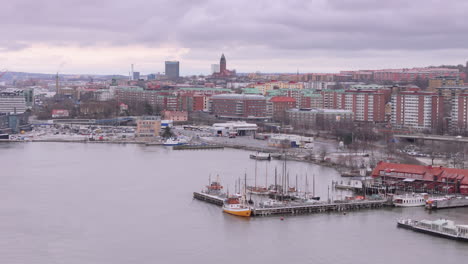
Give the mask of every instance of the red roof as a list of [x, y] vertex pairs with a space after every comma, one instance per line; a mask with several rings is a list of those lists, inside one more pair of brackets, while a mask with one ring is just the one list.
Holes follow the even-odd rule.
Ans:
[[288, 102], [295, 103], [296, 101], [295, 99], [291, 97], [281, 96], [275, 96], [277, 97], [273, 97], [269, 100], [272, 102], [277, 102], [275, 103], [282, 102]]
[[372, 177], [376, 177], [380, 176], [380, 171], [384, 171], [391, 174], [390, 177], [399, 178], [413, 178], [426, 181], [434, 181], [434, 176], [438, 176], [438, 181], [445, 178], [461, 180], [461, 184], [468, 185], [468, 170], [466, 169], [447, 168], [440, 166], [429, 166], [406, 164], [391, 163], [379, 162], [375, 168], [372, 173]]

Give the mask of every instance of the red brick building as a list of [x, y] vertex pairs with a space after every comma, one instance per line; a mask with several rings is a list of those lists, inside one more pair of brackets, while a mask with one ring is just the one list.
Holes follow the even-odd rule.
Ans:
[[408, 189], [415, 191], [427, 192], [454, 193], [468, 194], [468, 170], [451, 168], [416, 165], [391, 163], [379, 162], [372, 173], [372, 177], [378, 179], [386, 185]]
[[271, 117], [268, 115], [267, 106], [267, 101], [265, 97], [261, 95], [232, 94], [222, 94], [220, 95], [213, 95], [211, 98], [211, 112], [215, 115], [221, 118], [234, 119], [266, 119]]
[[271, 97], [270, 101], [272, 105], [272, 111], [273, 119], [279, 121], [284, 121], [286, 118], [286, 110], [288, 110], [295, 107], [296, 105], [296, 101], [294, 98], [290, 97], [281, 96]]
[[341, 105], [337, 108], [341, 109], [350, 110], [354, 113], [354, 121], [373, 122], [385, 122], [385, 107], [387, 100], [388, 95], [382, 91], [376, 90], [346, 90], [341, 99]]

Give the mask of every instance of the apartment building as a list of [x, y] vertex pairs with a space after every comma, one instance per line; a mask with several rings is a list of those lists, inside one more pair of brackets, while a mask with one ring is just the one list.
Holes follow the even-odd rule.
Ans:
[[443, 119], [443, 98], [436, 93], [431, 92], [413, 91], [404, 91], [406, 92], [401, 92], [392, 96], [392, 111], [391, 122], [395, 127], [415, 129], [418, 130], [429, 130], [440, 129]]

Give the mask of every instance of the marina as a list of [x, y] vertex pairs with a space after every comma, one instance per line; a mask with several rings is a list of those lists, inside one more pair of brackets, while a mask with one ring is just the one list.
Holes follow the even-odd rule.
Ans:
[[[308, 214], [315, 213], [342, 212], [366, 209], [378, 209], [390, 205], [387, 200], [383, 199], [377, 200], [356, 201], [350, 202], [332, 202], [334, 203], [319, 202], [310, 204], [306, 203], [301, 204], [299, 203], [294, 203], [290, 205], [286, 205], [280, 204], [272, 207], [264, 208], [252, 206], [252, 216], [261, 216], [284, 215]], [[222, 206], [224, 199], [216, 196], [199, 192], [194, 192], [192, 197], [198, 200], [220, 206]]]

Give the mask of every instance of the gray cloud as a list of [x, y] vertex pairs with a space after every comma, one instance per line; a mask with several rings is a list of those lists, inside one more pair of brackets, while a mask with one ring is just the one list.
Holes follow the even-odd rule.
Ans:
[[211, 50], [219, 51], [228, 50], [239, 56], [257, 56], [262, 57], [262, 53], [294, 57], [298, 54], [309, 54], [346, 51], [356, 53], [374, 50], [383, 52], [396, 50], [410, 52], [422, 50], [427, 51], [465, 49], [468, 41], [468, 21], [465, 17], [468, 10], [468, 2], [463, 0], [394, 0], [390, 1], [372, 0], [324, 0], [310, 1], [306, 0], [284, 1], [279, 0], [237, 1], [202, 0], [197, 1], [171, 0], [150, 1], [144, 0], [15, 0], [3, 4], [0, 19], [1, 26], [0, 31], [0, 50], [21, 49], [35, 43], [43, 43], [49, 45], [69, 45], [92, 46], [104, 43], [117, 46], [141, 44], [151, 47], [170, 45], [192, 49], [187, 58], [197, 58]]

